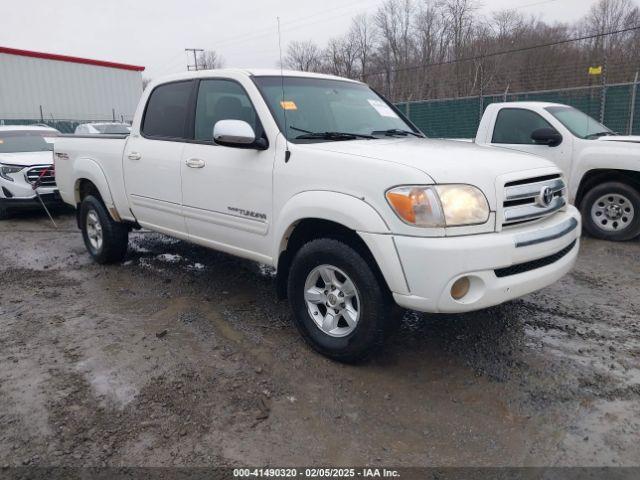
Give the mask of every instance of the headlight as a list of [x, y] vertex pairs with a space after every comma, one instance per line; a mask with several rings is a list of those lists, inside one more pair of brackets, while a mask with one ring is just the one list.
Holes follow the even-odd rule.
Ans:
[[17, 173], [24, 169], [26, 167], [18, 166], [4, 165], [0, 164], [0, 177], [12, 182], [15, 180], [7, 175]]
[[398, 216], [406, 223], [420, 227], [447, 227], [480, 224], [485, 223], [489, 217], [489, 207], [485, 196], [478, 188], [468, 185], [439, 185], [435, 186], [407, 186], [394, 188], [386, 192], [387, 200]]

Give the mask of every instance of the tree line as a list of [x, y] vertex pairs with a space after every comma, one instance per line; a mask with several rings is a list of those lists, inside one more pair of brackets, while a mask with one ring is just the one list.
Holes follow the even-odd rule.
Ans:
[[[550, 23], [512, 8], [481, 15], [478, 0], [385, 0], [374, 12], [360, 14], [354, 17], [347, 32], [322, 46], [311, 40], [290, 42], [283, 63], [286, 68], [332, 74], [366, 81], [396, 101], [472, 96], [480, 94], [540, 90], [633, 80], [633, 74], [640, 66], [640, 24], [640, 8], [630, 0], [597, 0], [583, 18], [574, 23]], [[612, 35], [604, 35], [613, 31], [623, 31]], [[567, 41], [575, 38], [584, 38], [577, 41]]]

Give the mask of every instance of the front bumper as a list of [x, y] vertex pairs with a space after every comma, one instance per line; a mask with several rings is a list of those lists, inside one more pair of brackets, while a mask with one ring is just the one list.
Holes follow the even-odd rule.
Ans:
[[[26, 210], [31, 210], [41, 208], [41, 203], [35, 194], [32, 198], [6, 198], [0, 197], [0, 207], [5, 208], [11, 211]], [[65, 205], [57, 190], [49, 193], [41, 193], [40, 197], [47, 207], [55, 207]]]
[[[10, 209], [29, 209], [41, 205], [31, 184], [26, 180], [24, 170], [14, 174], [9, 174], [14, 181], [10, 181], [0, 177], [0, 206]], [[42, 186], [37, 189], [37, 192], [41, 197], [45, 203], [52, 204], [62, 203], [57, 187], [53, 186]]]
[[[581, 227], [580, 215], [575, 207], [569, 206], [566, 211], [559, 212], [544, 221], [506, 229], [498, 233], [439, 238], [395, 236], [394, 240], [409, 289], [409, 294], [392, 293], [399, 306], [419, 311], [451, 313], [473, 311], [505, 302], [551, 285], [571, 270], [578, 256]], [[452, 285], [463, 276], [470, 277], [470, 290], [461, 300], [455, 300], [450, 294]]]

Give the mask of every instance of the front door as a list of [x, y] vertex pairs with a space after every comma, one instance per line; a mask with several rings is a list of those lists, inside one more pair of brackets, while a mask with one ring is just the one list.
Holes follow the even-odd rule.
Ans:
[[125, 184], [130, 206], [136, 218], [141, 225], [171, 235], [186, 237], [186, 227], [182, 213], [181, 163], [185, 142], [186, 121], [188, 114], [190, 96], [194, 85], [192, 81], [161, 84], [150, 94], [139, 135], [137, 132], [128, 139], [123, 158]]
[[537, 113], [527, 109], [507, 107], [500, 110], [497, 116], [492, 141], [492, 145], [503, 147], [534, 154], [553, 161], [567, 176], [570, 174], [571, 160], [572, 138], [565, 136], [562, 143], [558, 146], [552, 147], [537, 144], [531, 139], [531, 135], [535, 130], [543, 128], [553, 128], [550, 123]]
[[183, 200], [183, 210], [190, 239], [195, 242], [238, 255], [258, 260], [268, 261], [269, 246], [267, 236], [272, 216], [272, 175], [274, 159], [273, 147], [263, 150], [227, 147], [213, 143], [213, 127], [219, 120], [242, 120], [248, 122], [258, 137], [263, 134], [261, 123], [250, 99], [243, 87], [235, 81], [223, 79], [205, 79], [200, 81], [197, 98], [194, 129], [194, 142], [185, 145], [181, 161]]

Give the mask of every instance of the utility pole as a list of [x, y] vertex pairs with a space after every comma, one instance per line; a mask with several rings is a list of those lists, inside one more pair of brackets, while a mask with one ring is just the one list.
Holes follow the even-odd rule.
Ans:
[[198, 71], [197, 53], [200, 52], [204, 52], [204, 50], [203, 49], [193, 48], [185, 48], [185, 52], [192, 52], [194, 61], [194, 65], [187, 65], [188, 72], [189, 71], [194, 70]]

